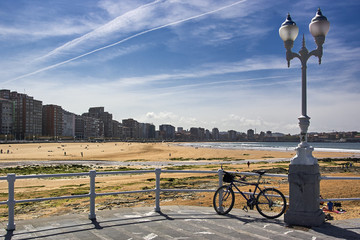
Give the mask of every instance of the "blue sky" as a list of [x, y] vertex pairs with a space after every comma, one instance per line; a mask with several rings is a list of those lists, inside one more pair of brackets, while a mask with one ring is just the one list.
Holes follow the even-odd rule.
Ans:
[[82, 1], [60, 0], [45, 1], [41, 0], [8, 0], [0, 2], [0, 88], [13, 90], [30, 95], [46, 104], [57, 104], [69, 111], [79, 114], [87, 111], [89, 107], [102, 106], [117, 120], [128, 118], [155, 124], [170, 124], [187, 129], [193, 127], [218, 128], [223, 131], [229, 130], [244, 131], [251, 128], [258, 132], [270, 130], [274, 132], [299, 133], [298, 121], [301, 111], [301, 67], [298, 59], [292, 60], [291, 67], [287, 68], [284, 45], [278, 34], [278, 29], [289, 11], [299, 28], [299, 36], [294, 45], [293, 52], [301, 49], [301, 35], [305, 35], [307, 49], [312, 50], [317, 47], [307, 27], [319, 6], [330, 22], [330, 30], [326, 38], [321, 66], [314, 56], [308, 62], [308, 114], [311, 118], [309, 131], [323, 132], [360, 130], [359, 124], [360, 74], [360, 33], [358, 13], [360, 9], [360, 1], [354, 0], [331, 1], [321, 0], [288, 1], [282, 0], [221, 0], [92, 0]]

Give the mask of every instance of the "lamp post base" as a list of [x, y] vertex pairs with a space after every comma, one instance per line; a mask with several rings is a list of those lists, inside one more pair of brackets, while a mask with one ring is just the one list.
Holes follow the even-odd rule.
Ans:
[[291, 161], [290, 165], [313, 165], [318, 164], [318, 162], [316, 158], [312, 156], [312, 151], [313, 153], [314, 148], [310, 146], [307, 142], [301, 142], [296, 149], [296, 155], [295, 157], [291, 159]]
[[284, 219], [285, 223], [289, 226], [295, 226], [314, 227], [319, 226], [325, 222], [325, 216], [323, 212], [319, 209], [318, 211], [314, 212], [293, 212], [293, 211], [285, 213]]
[[320, 185], [320, 179], [319, 166], [318, 164], [310, 165], [303, 165], [289, 164], [289, 189], [290, 191], [289, 208], [285, 214], [284, 219], [285, 223], [289, 225], [295, 225], [311, 227], [321, 225], [325, 220], [325, 215], [319, 207]]

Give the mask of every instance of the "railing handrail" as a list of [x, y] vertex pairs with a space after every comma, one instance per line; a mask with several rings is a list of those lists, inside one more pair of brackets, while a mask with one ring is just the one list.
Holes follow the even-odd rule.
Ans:
[[[16, 179], [23, 179], [40, 178], [63, 177], [84, 176], [88, 176], [91, 174], [88, 172], [83, 172], [79, 173], [74, 173], [52, 174], [40, 174], [20, 175], [16, 175]], [[102, 175], [123, 174], [146, 173], [151, 173], [156, 170], [130, 170], [128, 171], [112, 171], [96, 172], [96, 175]], [[217, 175], [218, 171], [212, 171], [192, 170], [161, 170], [162, 173], [213, 173]], [[360, 180], [360, 177], [341, 177], [325, 176], [321, 176], [320, 179], [323, 180]], [[273, 177], [279, 177], [286, 178], [289, 176], [286, 174], [272, 174], [266, 173], [262, 176]], [[247, 172], [227, 171], [230, 173], [234, 173], [251, 176], [257, 176], [257, 173]], [[7, 180], [7, 176], [0, 176], [0, 180]]]
[[[7, 230], [15, 230], [14, 216], [15, 214], [14, 208], [16, 204], [21, 203], [65, 199], [81, 198], [88, 197], [90, 198], [90, 208], [89, 219], [96, 219], [95, 208], [95, 197], [100, 196], [138, 193], [151, 192], [155, 192], [155, 211], [160, 212], [160, 192], [205, 192], [215, 192], [215, 189], [161, 189], [160, 184], [160, 173], [192, 173], [213, 174], [217, 174], [219, 186], [222, 186], [222, 182], [223, 170], [213, 171], [191, 170], [163, 170], [160, 168], [153, 170], [142, 170], [120, 171], [114, 171], [96, 172], [94, 169], [88, 172], [76, 173], [52, 174], [42, 174], [22, 175], [10, 174], [0, 177], [0, 180], [8, 180], [8, 200], [0, 202], [0, 205], [8, 204], [8, 219]], [[90, 192], [87, 194], [83, 194], [67, 196], [62, 196], [46, 198], [40, 198], [15, 200], [14, 195], [15, 190], [14, 185], [16, 179], [46, 178], [61, 177], [75, 177], [78, 176], [90, 176]], [[98, 175], [132, 174], [138, 174], [140, 173], [155, 173], [156, 176], [155, 189], [138, 190], [117, 192], [99, 193], [95, 193], [95, 177]], [[335, 177], [321, 176], [320, 179], [327, 180], [360, 180], [360, 177]], [[340, 199], [321, 199], [324, 201], [341, 201], [360, 200], [360, 198], [344, 198]], [[266, 173], [262, 176], [288, 178], [288, 174], [272, 174]], [[229, 171], [230, 173], [234, 173], [251, 176], [257, 176], [257, 173], [247, 172], [239, 172]]]
[[360, 180], [360, 177], [339, 177], [325, 176], [321, 176], [321, 179], [324, 180]]

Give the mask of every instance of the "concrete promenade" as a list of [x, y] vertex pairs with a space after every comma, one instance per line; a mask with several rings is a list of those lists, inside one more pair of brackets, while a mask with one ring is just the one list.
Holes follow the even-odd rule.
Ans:
[[73, 214], [28, 220], [16, 221], [16, 230], [12, 232], [6, 232], [6, 222], [0, 223], [0, 238], [8, 240], [13, 239], [57, 239], [61, 240], [70, 239], [100, 240], [119, 239], [141, 239], [145, 240], [160, 239], [262, 239], [307, 239], [311, 240], [326, 239], [360, 239], [360, 218], [351, 220], [329, 221], [321, 226], [310, 229], [302, 227], [286, 227], [282, 218], [273, 220], [265, 219], [255, 211], [245, 212], [239, 209], [234, 209], [226, 216], [217, 215], [213, 209], [209, 207], [177, 206], [163, 206], [161, 214], [154, 212], [152, 207], [132, 208], [120, 208], [111, 210], [97, 211], [97, 221], [91, 221], [87, 218], [87, 214]]

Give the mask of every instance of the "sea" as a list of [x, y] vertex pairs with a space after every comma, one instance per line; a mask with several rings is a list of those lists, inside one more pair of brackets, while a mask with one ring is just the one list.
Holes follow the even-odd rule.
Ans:
[[[292, 151], [296, 148], [299, 143], [293, 142], [193, 142], [189, 143], [179, 143], [180, 146], [183, 146], [199, 148], [213, 148], [224, 149], [247, 150], [258, 150], [281, 151]], [[360, 153], [360, 142], [309, 142], [310, 146], [314, 147], [314, 151], [333, 152], [341, 152]]]

